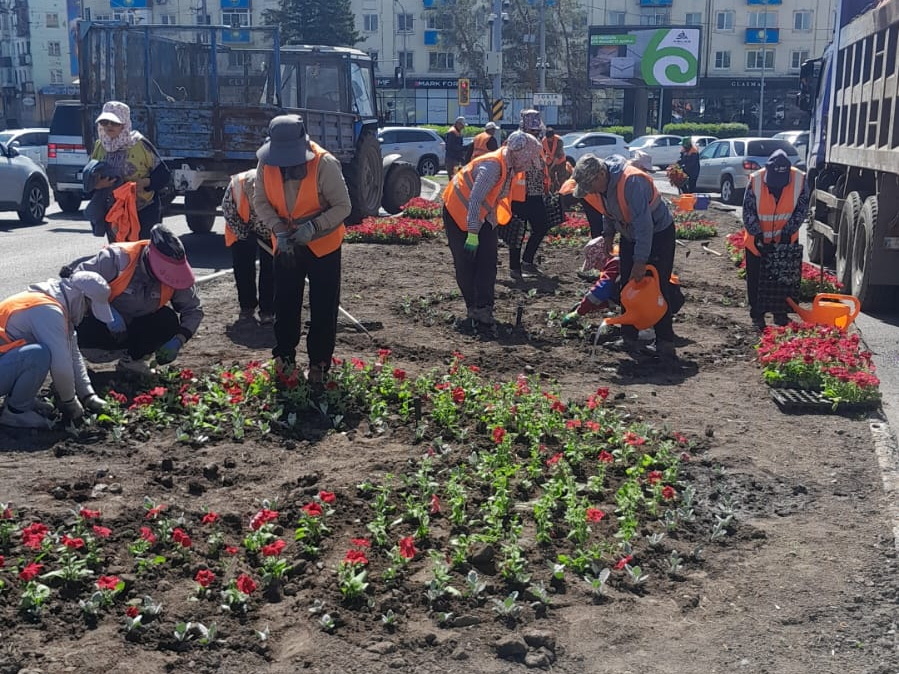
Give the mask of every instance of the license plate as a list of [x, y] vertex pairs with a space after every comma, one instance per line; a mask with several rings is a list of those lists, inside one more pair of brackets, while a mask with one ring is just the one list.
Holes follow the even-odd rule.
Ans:
[[76, 175], [76, 179], [79, 180], [83, 180], [83, 172], [77, 172]]

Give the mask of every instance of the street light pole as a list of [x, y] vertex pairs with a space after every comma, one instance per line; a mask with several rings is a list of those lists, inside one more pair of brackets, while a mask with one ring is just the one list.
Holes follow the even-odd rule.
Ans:
[[539, 92], [546, 92], [546, 47], [545, 20], [546, 0], [540, 0], [539, 13], [539, 62], [538, 66], [539, 70]]
[[[394, 4], [398, 6], [402, 12], [404, 25], [403, 24], [402, 38], [403, 44], [402, 59], [397, 58], [399, 65], [399, 71], [401, 79], [398, 83], [398, 89], [403, 89], [402, 103], [402, 124], [408, 124], [407, 102], [405, 93], [406, 85], [407, 42], [408, 27], [406, 23], [408, 15], [403, 4], [398, 0], [393, 0]], [[398, 22], [395, 14], [394, 23], [398, 31]], [[394, 40], [395, 57], [396, 55], [396, 41]]]
[[496, 62], [493, 76], [492, 89], [493, 101], [498, 101], [502, 99], [502, 35], [503, 13], [503, 0], [493, 0], [493, 11], [494, 18], [492, 28], [492, 41]]
[[765, 84], [765, 71], [767, 50], [764, 46], [768, 43], [766, 38], [762, 50], [762, 64], [760, 90], [759, 108], [758, 121], [758, 136], [762, 136], [763, 119]]

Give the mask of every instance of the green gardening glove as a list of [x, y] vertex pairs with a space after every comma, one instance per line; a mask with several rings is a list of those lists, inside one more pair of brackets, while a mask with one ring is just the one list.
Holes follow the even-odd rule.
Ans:
[[561, 324], [564, 328], [578, 323], [580, 316], [576, 309], [562, 316]]
[[479, 239], [478, 234], [472, 233], [468, 233], [467, 237], [465, 241], [464, 248], [465, 252], [473, 256], [477, 251], [479, 243]]

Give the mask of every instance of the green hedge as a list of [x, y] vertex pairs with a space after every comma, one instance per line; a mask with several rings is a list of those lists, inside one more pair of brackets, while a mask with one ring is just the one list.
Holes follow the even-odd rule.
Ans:
[[[441, 137], [445, 137], [445, 135], [451, 127], [453, 125], [425, 125], [421, 128], [427, 128], [432, 130], [439, 134]], [[483, 131], [483, 127], [468, 125], [463, 129], [463, 137], [470, 137], [475, 136]]]
[[633, 140], [634, 136], [633, 126], [609, 126], [596, 129], [599, 131], [623, 136], [626, 142]]
[[683, 136], [701, 135], [712, 136], [719, 138], [729, 138], [749, 136], [750, 133], [748, 125], [741, 123], [711, 123], [707, 124], [697, 123], [674, 123], [663, 126], [663, 133], [668, 134]]

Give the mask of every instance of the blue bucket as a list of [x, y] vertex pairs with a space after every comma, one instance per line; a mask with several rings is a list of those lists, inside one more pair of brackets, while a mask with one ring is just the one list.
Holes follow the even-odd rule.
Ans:
[[695, 204], [694, 202], [693, 210], [707, 210], [709, 206], [711, 199], [711, 195], [707, 194], [698, 193], [694, 195], [696, 199]]

